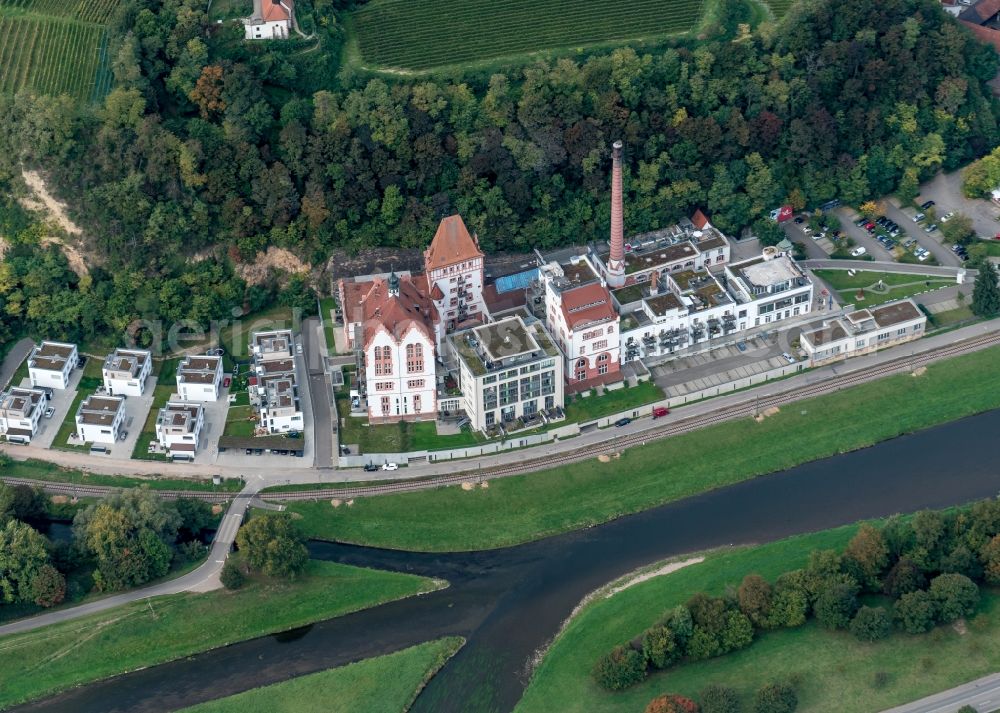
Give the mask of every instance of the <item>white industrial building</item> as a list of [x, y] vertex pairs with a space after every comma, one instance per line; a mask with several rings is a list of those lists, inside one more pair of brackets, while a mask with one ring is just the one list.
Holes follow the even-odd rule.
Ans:
[[124, 397], [116, 396], [100, 396], [92, 395], [80, 403], [75, 416], [76, 430], [78, 441], [107, 444], [113, 444], [118, 438], [120, 428], [125, 415], [124, 402]]
[[911, 298], [884, 304], [880, 306], [852, 311], [841, 317], [825, 321], [821, 326], [803, 332], [800, 338], [800, 345], [814, 366], [858, 356], [919, 338], [925, 333], [927, 319]]
[[102, 370], [104, 388], [109, 395], [142, 396], [145, 390], [146, 381], [151, 374], [152, 368], [152, 357], [150, 351], [144, 350], [117, 349], [106, 357]]
[[29, 376], [32, 387], [44, 387], [62, 390], [67, 389], [73, 368], [77, 368], [79, 357], [76, 344], [45, 341], [34, 347], [28, 358]]
[[158, 413], [155, 427], [157, 440], [171, 458], [177, 460], [192, 460], [200, 444], [200, 438], [204, 425], [204, 406], [200, 403], [170, 401]]
[[47, 393], [40, 389], [24, 389], [15, 387], [4, 393], [0, 393], [0, 436], [5, 436], [8, 441], [24, 443], [28, 443], [37, 432], [40, 420], [48, 403]]
[[214, 401], [218, 400], [223, 379], [223, 365], [222, 358], [217, 356], [188, 356], [183, 359], [178, 367], [176, 376], [177, 392], [181, 401]]
[[520, 316], [512, 316], [499, 321], [453, 334], [449, 338], [449, 348], [459, 363], [461, 405], [475, 430], [492, 431], [501, 426], [507, 431], [513, 431], [561, 414], [564, 403], [563, 358], [539, 321], [528, 325]]

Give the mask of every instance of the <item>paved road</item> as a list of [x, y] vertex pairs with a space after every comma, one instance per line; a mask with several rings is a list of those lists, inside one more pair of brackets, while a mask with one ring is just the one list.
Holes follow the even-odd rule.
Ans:
[[301, 339], [307, 371], [306, 379], [312, 410], [313, 429], [312, 430], [314, 459], [313, 463], [316, 468], [328, 469], [333, 467], [333, 439], [330, 397], [331, 393], [318, 334], [322, 326], [318, 318], [309, 318], [302, 324]]
[[44, 626], [78, 618], [151, 597], [184, 592], [196, 592], [209, 591], [220, 587], [219, 575], [233, 543], [247, 508], [262, 485], [261, 479], [254, 479], [234, 499], [220, 524], [206, 562], [194, 570], [180, 577], [154, 585], [111, 596], [74, 607], [53, 611], [0, 626], [0, 636], [28, 631]]
[[992, 711], [1000, 710], [1000, 673], [990, 675], [920, 700], [890, 709], [882, 713], [954, 713], [964, 706], [969, 705], [981, 713], [988, 713]]
[[0, 366], [0, 390], [4, 390], [9, 380], [13, 377], [14, 373], [30, 352], [34, 345], [33, 340], [24, 338], [15, 343]]

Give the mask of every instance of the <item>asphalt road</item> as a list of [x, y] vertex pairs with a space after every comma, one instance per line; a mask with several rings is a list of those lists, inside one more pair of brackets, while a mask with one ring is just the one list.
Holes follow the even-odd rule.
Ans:
[[253, 479], [234, 499], [220, 524], [207, 559], [204, 564], [184, 575], [155, 585], [125, 592], [80, 605], [50, 612], [0, 626], [0, 636], [33, 630], [45, 626], [82, 617], [136, 601], [152, 597], [189, 591], [194, 592], [209, 591], [220, 587], [219, 575], [234, 542], [247, 508], [264, 483], [259, 479]]
[[1000, 673], [987, 676], [911, 703], [889, 709], [882, 713], [954, 713], [964, 706], [969, 705], [981, 713], [988, 713], [992, 711], [1000, 710]]
[[306, 381], [312, 409], [313, 429], [314, 467], [324, 469], [333, 468], [333, 444], [332, 417], [330, 399], [330, 387], [323, 361], [323, 355], [317, 337], [317, 332], [321, 325], [317, 318], [311, 317], [304, 321], [301, 332], [301, 340], [307, 371]]

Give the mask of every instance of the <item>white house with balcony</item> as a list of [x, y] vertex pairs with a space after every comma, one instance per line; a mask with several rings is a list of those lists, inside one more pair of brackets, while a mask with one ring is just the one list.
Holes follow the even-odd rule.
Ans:
[[177, 392], [181, 401], [218, 401], [223, 379], [223, 362], [221, 357], [205, 355], [203, 356], [189, 356], [184, 358], [179, 365], [176, 373]]
[[73, 368], [77, 368], [79, 357], [76, 344], [45, 341], [34, 347], [28, 358], [29, 376], [32, 387], [44, 387], [62, 390], [67, 389]]
[[38, 430], [39, 422], [48, 403], [47, 394], [40, 389], [25, 389], [15, 387], [4, 393], [0, 393], [0, 436], [5, 436], [10, 442], [29, 443]]
[[803, 332], [800, 338], [800, 344], [813, 366], [825, 364], [865, 354], [920, 338], [925, 332], [927, 319], [911, 298], [882, 304], [876, 307], [859, 309], [848, 313], [842, 317], [824, 321], [821, 325]]
[[75, 416], [76, 432], [79, 441], [106, 444], [113, 444], [117, 441], [125, 413], [123, 396], [100, 396], [92, 395], [80, 403]]
[[102, 370], [104, 388], [109, 395], [142, 396], [145, 391], [146, 382], [152, 371], [152, 357], [150, 351], [144, 350], [117, 349], [106, 357]]
[[155, 427], [157, 440], [171, 458], [177, 460], [192, 460], [199, 447], [201, 435], [204, 427], [204, 406], [200, 403], [170, 401], [158, 413]]

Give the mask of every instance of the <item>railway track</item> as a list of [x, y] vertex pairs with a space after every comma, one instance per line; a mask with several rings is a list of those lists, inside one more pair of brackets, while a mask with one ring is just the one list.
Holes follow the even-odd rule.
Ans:
[[[1000, 332], [984, 335], [920, 354], [899, 357], [867, 369], [836, 377], [770, 396], [752, 397], [714, 412], [666, 423], [571, 451], [478, 470], [466, 469], [456, 473], [423, 479], [362, 486], [265, 493], [261, 496], [269, 500], [292, 501], [366, 497], [411, 492], [470, 482], [479, 482], [548, 469], [589, 459], [608, 452], [628, 448], [744, 417], [749, 417], [773, 407], [778, 407], [923, 366], [939, 360], [972, 352], [1000, 343]], [[15, 478], [1, 478], [8, 484], [42, 485], [48, 492], [83, 497], [101, 497], [120, 488], [47, 482]], [[225, 502], [235, 497], [235, 493], [211, 493], [200, 491], [157, 490], [163, 498], [191, 497], [216, 502]]]

